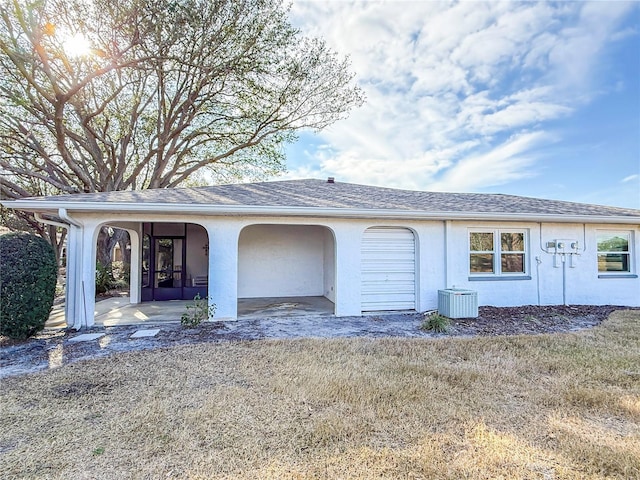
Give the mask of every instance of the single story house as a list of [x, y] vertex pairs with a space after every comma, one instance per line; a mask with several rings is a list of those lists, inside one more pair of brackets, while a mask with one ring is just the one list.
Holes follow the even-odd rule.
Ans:
[[336, 317], [383, 311], [425, 311], [438, 308], [438, 290], [452, 288], [476, 290], [480, 305], [511, 306], [538, 304], [606, 304], [640, 306], [640, 210], [496, 194], [444, 193], [402, 190], [337, 182], [329, 178], [152, 190], [81, 194], [4, 201], [3, 206], [34, 212], [42, 221], [68, 227], [66, 314], [69, 325], [78, 328], [94, 324], [96, 244], [99, 229], [106, 225], [126, 229], [131, 234], [131, 303], [192, 298], [199, 293], [217, 305], [216, 319], [236, 319], [238, 298], [326, 296], [333, 304]]

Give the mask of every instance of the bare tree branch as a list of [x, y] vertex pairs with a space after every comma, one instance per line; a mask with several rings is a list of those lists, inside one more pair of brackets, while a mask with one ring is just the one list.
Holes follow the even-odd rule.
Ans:
[[[348, 63], [329, 50], [322, 40], [302, 37], [289, 23], [287, 9], [280, 0], [118, 0], [52, 0], [30, 4], [16, 0], [0, 5], [0, 153], [0, 173], [10, 181], [2, 188], [13, 195], [32, 194], [33, 190], [55, 193], [172, 187], [202, 178], [202, 172], [213, 172], [213, 179], [278, 173], [284, 169], [283, 145], [305, 129], [320, 130], [342, 118], [363, 102], [362, 92], [353, 85]], [[64, 47], [64, 35], [82, 33], [91, 44], [91, 54], [73, 57]]]

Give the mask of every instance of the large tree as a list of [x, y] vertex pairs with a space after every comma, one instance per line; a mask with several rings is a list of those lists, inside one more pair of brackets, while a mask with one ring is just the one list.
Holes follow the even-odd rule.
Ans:
[[362, 92], [354, 86], [346, 59], [341, 59], [319, 39], [304, 37], [288, 23], [288, 9], [278, 0], [0, 0], [0, 185], [2, 198], [17, 198], [36, 193], [70, 193], [171, 187], [196, 182], [214, 182], [239, 178], [261, 178], [284, 170], [284, 144], [293, 140], [300, 129], [322, 130], [362, 103]]

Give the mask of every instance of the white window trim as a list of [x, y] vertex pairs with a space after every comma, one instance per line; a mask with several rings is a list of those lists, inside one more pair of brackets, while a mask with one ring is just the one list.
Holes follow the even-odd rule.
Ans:
[[[623, 278], [638, 278], [634, 271], [634, 253], [633, 249], [634, 245], [634, 230], [610, 229], [596, 229], [595, 234], [596, 254], [595, 258], [596, 264], [596, 270], [599, 278], [606, 278], [610, 277]], [[600, 271], [598, 267], [598, 256], [601, 254], [606, 254], [608, 253], [625, 253], [629, 256], [628, 261], [628, 266], [629, 270], [625, 271]], [[622, 234], [628, 236], [628, 248], [627, 252], [601, 252], [598, 248], [598, 236], [602, 233], [611, 234], [609, 235]]]
[[[507, 279], [530, 279], [529, 262], [530, 251], [529, 244], [529, 230], [524, 228], [469, 228], [467, 234], [467, 266], [470, 280], [477, 279], [496, 279], [500, 278]], [[524, 272], [502, 272], [502, 254], [501, 233], [519, 233], [523, 234], [524, 244], [524, 251], [504, 252], [517, 254], [521, 253], [524, 255], [523, 264]], [[492, 253], [494, 257], [493, 273], [485, 272], [471, 272], [471, 253]], [[489, 233], [493, 234], [494, 251], [487, 251], [471, 251], [471, 233]]]

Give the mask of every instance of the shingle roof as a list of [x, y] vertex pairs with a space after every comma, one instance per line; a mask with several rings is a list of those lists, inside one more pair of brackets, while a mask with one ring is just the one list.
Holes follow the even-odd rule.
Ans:
[[68, 195], [51, 197], [36, 197], [26, 200], [56, 202], [138, 203], [180, 205], [303, 207], [314, 208], [359, 209], [410, 211], [441, 213], [501, 213], [518, 214], [640, 217], [640, 210], [568, 202], [499, 194], [452, 193], [413, 191], [338, 182], [332, 183], [323, 180], [306, 179], [242, 184], [220, 185], [190, 188], [156, 189]]

